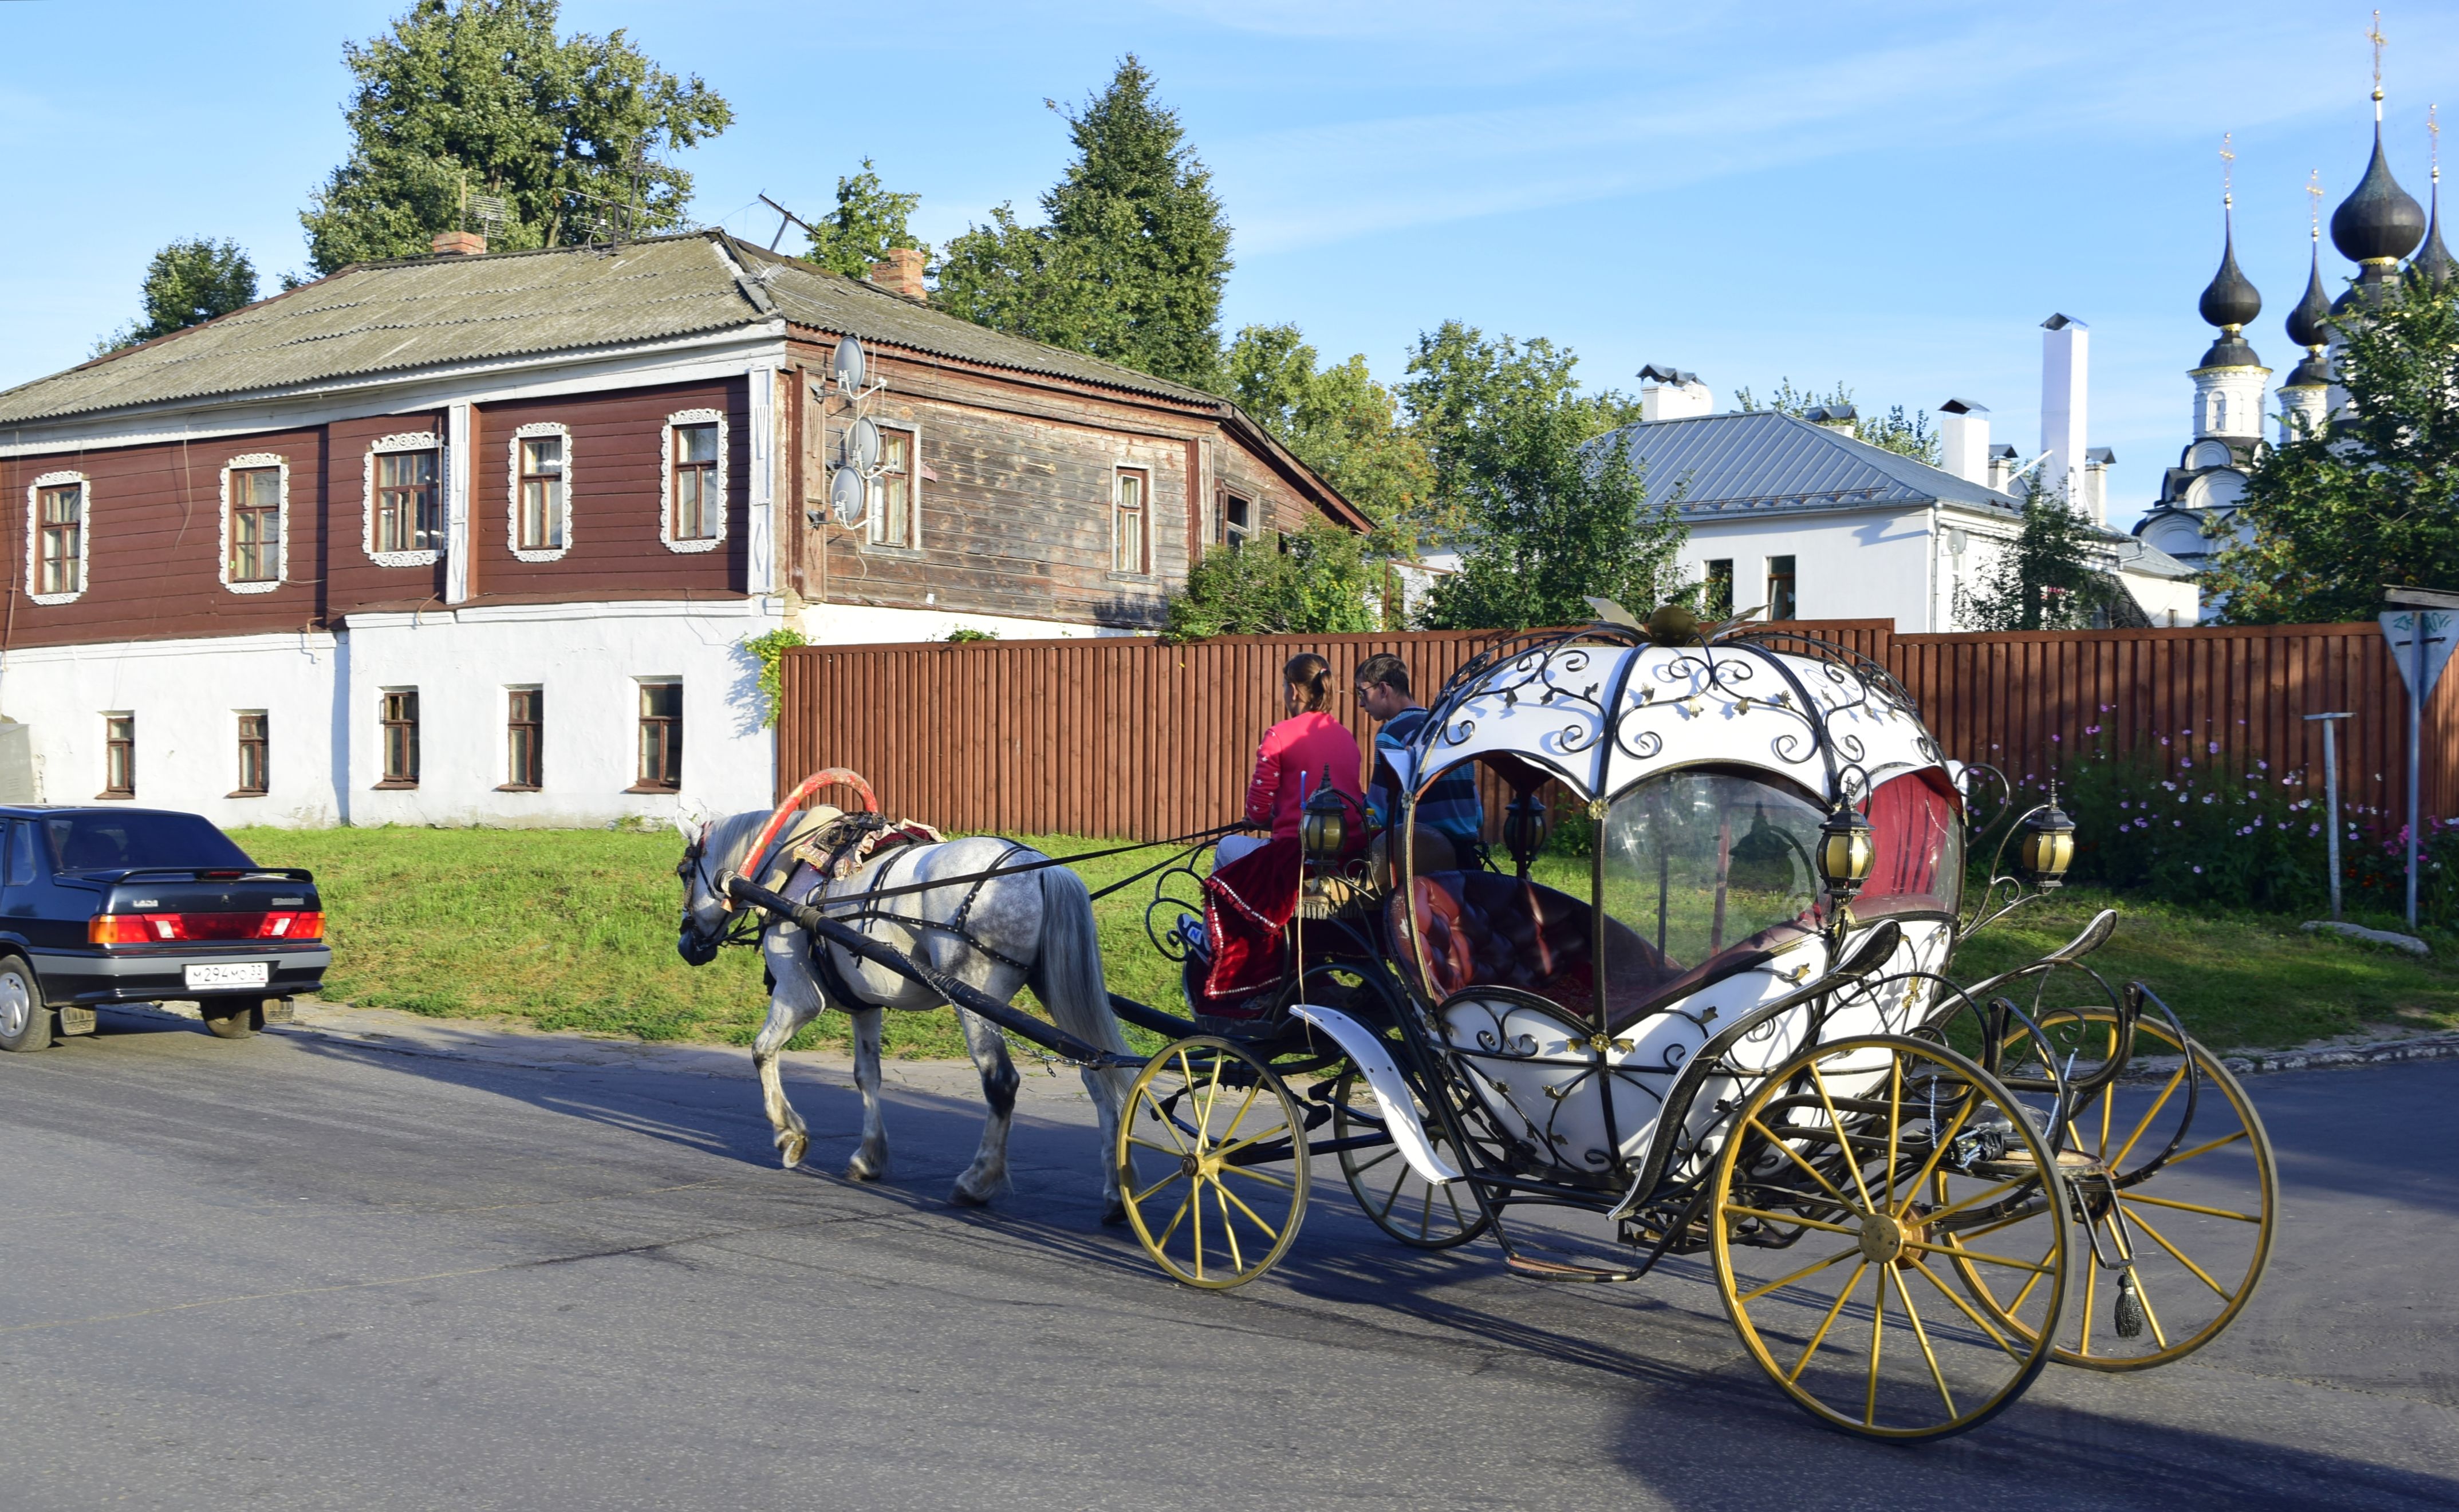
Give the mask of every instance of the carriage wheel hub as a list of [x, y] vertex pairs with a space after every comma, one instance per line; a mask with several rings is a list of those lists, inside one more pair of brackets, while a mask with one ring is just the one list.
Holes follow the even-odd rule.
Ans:
[[1905, 1234], [1902, 1227], [1897, 1219], [1886, 1214], [1872, 1212], [1864, 1215], [1860, 1234], [1860, 1247], [1866, 1259], [1872, 1263], [1884, 1264], [1897, 1261], [1903, 1253]]

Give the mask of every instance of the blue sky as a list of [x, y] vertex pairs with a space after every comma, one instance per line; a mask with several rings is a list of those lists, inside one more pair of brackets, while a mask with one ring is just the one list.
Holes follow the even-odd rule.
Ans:
[[[1998, 438], [2031, 452], [2038, 437], [2039, 321], [2063, 310], [2093, 328], [2092, 442], [2119, 454], [2112, 515], [2130, 524], [2186, 439], [2190, 368], [2209, 339], [2193, 307], [2217, 259], [2219, 136], [2235, 131], [2239, 259], [2266, 300], [2253, 342], [2280, 377], [2296, 355], [2279, 326], [2305, 277], [2307, 170], [2320, 168], [2329, 209], [2362, 172], [2370, 126], [2366, 8], [2338, 3], [1941, 5], [1635, 4], [1204, 0], [851, 8], [744, 0], [566, 0], [566, 28], [624, 29], [667, 68], [699, 73], [735, 103], [739, 124], [679, 160], [698, 176], [694, 214], [766, 242], [775, 225], [759, 192], [814, 214], [865, 154], [892, 185], [922, 194], [918, 230], [941, 241], [1004, 200], [1027, 212], [1066, 158], [1063, 124], [1041, 101], [1081, 99], [1128, 50], [1144, 57], [1210, 167], [1237, 235], [1225, 323], [1296, 321], [1329, 358], [1363, 351], [1379, 376], [1397, 378], [1413, 337], [1448, 317], [1572, 346], [1590, 384], [1624, 386], [1650, 360], [1696, 369], [1728, 406], [1734, 387], [1847, 382], [1863, 403], [1928, 408], [1958, 394], [1990, 407]], [[0, 145], [19, 207], [0, 249], [0, 387], [80, 362], [95, 336], [130, 319], [147, 256], [180, 234], [236, 238], [266, 275], [305, 264], [296, 210], [344, 152], [342, 42], [380, 31], [399, 1], [203, 6], [0, 0]], [[2459, 8], [2410, 3], [2385, 13], [2388, 144], [2401, 181], [2425, 197], [2427, 102], [2459, 103]], [[2325, 247], [2326, 279], [2349, 272]]]

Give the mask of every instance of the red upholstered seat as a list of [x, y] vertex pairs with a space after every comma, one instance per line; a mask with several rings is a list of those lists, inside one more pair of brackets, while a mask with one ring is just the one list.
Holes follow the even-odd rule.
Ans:
[[[1542, 995], [1580, 1013], [1589, 1010], [1593, 987], [1589, 907], [1573, 897], [1527, 881], [1486, 872], [1441, 872], [1414, 877], [1410, 893], [1422, 958], [1423, 986], [1437, 999], [1475, 985], [1509, 986]], [[1386, 914], [1396, 955], [1410, 958], [1407, 922], [1396, 894]]]

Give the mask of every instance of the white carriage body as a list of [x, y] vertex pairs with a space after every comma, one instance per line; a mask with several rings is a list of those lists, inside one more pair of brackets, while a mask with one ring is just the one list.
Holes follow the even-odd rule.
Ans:
[[[1695, 769], [1774, 780], [1829, 808], [1842, 796], [1865, 808], [1878, 788], [1910, 776], [1949, 796], [1956, 775], [1901, 692], [1837, 661], [1725, 643], [1681, 647], [1569, 641], [1502, 660], [1436, 710], [1399, 776], [1419, 790], [1464, 761], [1514, 761], [1541, 767], [1587, 807], [1603, 850], [1609, 806], [1655, 777]], [[1755, 958], [1599, 1033], [1594, 1015], [1519, 992], [1482, 992], [1471, 985], [1440, 997], [1432, 1028], [1458, 1056], [1494, 1127], [1548, 1155], [1557, 1168], [1594, 1175], [1644, 1164], [1677, 1072], [1716, 1035], [1824, 975], [1855, 950], [1877, 921], [1855, 914], [1846, 931], [1803, 927]], [[1960, 827], [1943, 907], [1910, 910], [1894, 918], [1902, 941], [1873, 980], [1942, 971], [1955, 937], [1953, 887], [1960, 881]], [[1929, 1012], [1931, 984], [1907, 978], [1852, 999], [1825, 1018], [1821, 1038], [1907, 1030]], [[1725, 1052], [1740, 1070], [1772, 1067], [1802, 1047], [1813, 1019], [1808, 1008], [1771, 1017]], [[1728, 1085], [1707, 1084], [1690, 1106], [1685, 1162], [1712, 1155]]]

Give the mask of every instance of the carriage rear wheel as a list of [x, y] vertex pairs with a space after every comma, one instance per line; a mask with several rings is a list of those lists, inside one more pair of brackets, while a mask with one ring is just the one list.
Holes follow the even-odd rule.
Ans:
[[[1432, 1250], [1449, 1250], [1475, 1239], [1488, 1228], [1488, 1217], [1459, 1182], [1439, 1186], [1425, 1180], [1402, 1156], [1397, 1144], [1346, 1147], [1348, 1140], [1369, 1138], [1385, 1127], [1383, 1113], [1370, 1087], [1354, 1067], [1344, 1071], [1332, 1092], [1334, 1138], [1343, 1177], [1367, 1216], [1387, 1234], [1406, 1246]], [[1461, 1165], [1439, 1121], [1419, 1103], [1419, 1119], [1435, 1147], [1456, 1166]]]
[[1176, 1040], [1147, 1062], [1132, 1083], [1115, 1151], [1129, 1222], [1146, 1251], [1167, 1275], [1189, 1286], [1220, 1291], [1263, 1275], [1288, 1250], [1303, 1220], [1310, 1183], [1306, 1133], [1299, 1104], [1269, 1064], [1245, 1047], [1211, 1036]]
[[[1939, 1044], [1893, 1036], [1863, 1036], [1810, 1046], [1756, 1082], [1733, 1112], [1710, 1184], [1713, 1268], [1725, 1306], [1750, 1354], [1791, 1397], [1826, 1424], [1875, 1438], [1916, 1440], [1966, 1431], [2019, 1397], [2049, 1359], [2070, 1258], [2064, 1189], [2047, 1146], [2011, 1093], [1972, 1060]], [[1949, 1263], [1984, 1268], [2000, 1287], [2001, 1310], [1977, 1308]]]
[[[2058, 1362], [2109, 1372], [2147, 1369], [2181, 1358], [2218, 1334], [2247, 1303], [2266, 1265], [2278, 1210], [2277, 1172], [2273, 1149], [2243, 1086], [2208, 1050], [2154, 1016], [2137, 1019], [2133, 1055], [2175, 1058], [2175, 1066], [2144, 1078], [2120, 1077], [2097, 1092], [2070, 1118], [2066, 1144], [2088, 1162], [2071, 1184], [2091, 1252], [2055, 1340]], [[2062, 1063], [2087, 1071], [2118, 1052], [2118, 1017], [2107, 1008], [2054, 1010], [2041, 1020], [2041, 1036]], [[2002, 1291], [1992, 1276], [1971, 1270], [1966, 1278], [1978, 1297], [1993, 1308]], [[2045, 1047], [2023, 1035], [2009, 1037], [2008, 1051], [2037, 1060]]]

